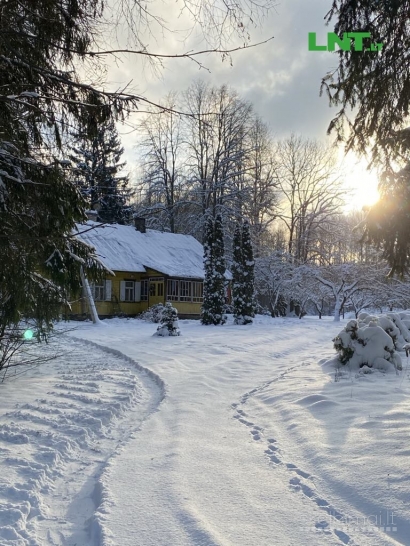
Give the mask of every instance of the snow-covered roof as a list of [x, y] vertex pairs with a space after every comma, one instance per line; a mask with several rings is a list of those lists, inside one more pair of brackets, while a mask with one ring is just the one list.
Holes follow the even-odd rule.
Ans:
[[86, 243], [90, 244], [96, 248], [99, 257], [106, 267], [114, 271], [145, 272], [148, 267], [169, 276], [204, 279], [203, 258], [203, 246], [193, 237], [188, 235], [168, 233], [147, 229], [146, 234], [136, 230], [134, 226], [110, 225], [102, 225], [89, 220], [86, 224], [77, 224], [78, 237]]

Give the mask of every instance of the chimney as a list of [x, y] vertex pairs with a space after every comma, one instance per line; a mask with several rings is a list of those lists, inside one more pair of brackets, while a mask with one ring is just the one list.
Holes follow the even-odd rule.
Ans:
[[146, 219], [141, 217], [134, 217], [134, 221], [135, 227], [136, 230], [142, 233], [146, 233]]

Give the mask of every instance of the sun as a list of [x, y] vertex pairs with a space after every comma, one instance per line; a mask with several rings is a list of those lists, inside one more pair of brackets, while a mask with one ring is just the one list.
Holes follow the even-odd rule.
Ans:
[[371, 171], [367, 170], [367, 164], [365, 160], [350, 153], [342, 159], [342, 169], [344, 176], [345, 186], [349, 193], [346, 199], [346, 210], [360, 210], [364, 207], [374, 205], [379, 199], [378, 185], [379, 181], [375, 170]]

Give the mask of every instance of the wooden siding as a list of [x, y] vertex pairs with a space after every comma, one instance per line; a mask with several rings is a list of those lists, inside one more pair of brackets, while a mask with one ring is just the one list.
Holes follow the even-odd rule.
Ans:
[[[101, 317], [128, 315], [133, 316], [140, 314], [149, 307], [157, 303], [165, 303], [167, 294], [167, 277], [161, 273], [148, 268], [146, 273], [131, 273], [119, 271], [115, 271], [115, 277], [107, 275], [106, 279], [111, 282], [111, 301], [100, 301], [96, 298], [95, 303], [98, 314]], [[151, 283], [156, 285], [155, 290], [155, 296], [150, 296], [150, 290], [148, 286], [148, 301], [130, 302], [121, 301], [120, 293], [121, 281], [129, 281], [140, 282], [145, 280], [149, 280], [150, 277], [158, 277]], [[185, 316], [199, 317], [201, 308], [201, 303], [197, 302], [187, 302], [173, 301], [171, 302], [181, 316]], [[88, 305], [85, 298], [81, 295], [72, 303], [71, 310], [68, 314], [75, 317], [84, 316], [88, 315]], [[162, 289], [157, 287], [162, 284]]]

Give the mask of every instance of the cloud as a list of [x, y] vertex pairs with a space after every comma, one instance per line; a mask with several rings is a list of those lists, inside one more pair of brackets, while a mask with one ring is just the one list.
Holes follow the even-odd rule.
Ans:
[[[233, 66], [227, 61], [223, 62], [218, 54], [204, 55], [200, 60], [209, 70], [201, 69], [192, 61], [184, 59], [166, 61], [159, 77], [135, 56], [126, 56], [121, 64], [115, 65], [111, 60], [109, 72], [110, 85], [118, 87], [132, 81], [131, 89], [157, 102], [170, 91], [183, 91], [196, 79], [201, 78], [211, 85], [229, 84], [245, 99], [253, 103], [255, 111], [269, 123], [276, 137], [283, 138], [294, 132], [310, 138], [326, 140], [326, 129], [336, 110], [329, 108], [327, 97], [319, 97], [321, 77], [337, 66], [337, 56], [333, 52], [308, 52], [308, 32], [317, 32], [318, 43], [325, 43], [326, 32], [333, 29], [325, 27], [324, 18], [331, 6], [330, 0], [290, 0], [274, 8], [260, 28], [252, 32], [252, 41], [257, 42], [274, 35], [273, 41], [258, 47], [232, 54]], [[204, 43], [199, 42], [198, 34], [193, 31], [183, 43], [181, 34], [163, 35], [159, 33], [146, 37], [149, 49], [168, 53], [183, 52], [204, 47]], [[136, 157], [133, 148], [137, 137], [131, 133], [123, 138], [128, 160]], [[188, 28], [187, 19], [177, 18], [179, 28]], [[171, 13], [169, 6], [162, 15], [166, 20]], [[133, 122], [139, 118], [133, 115]]]

